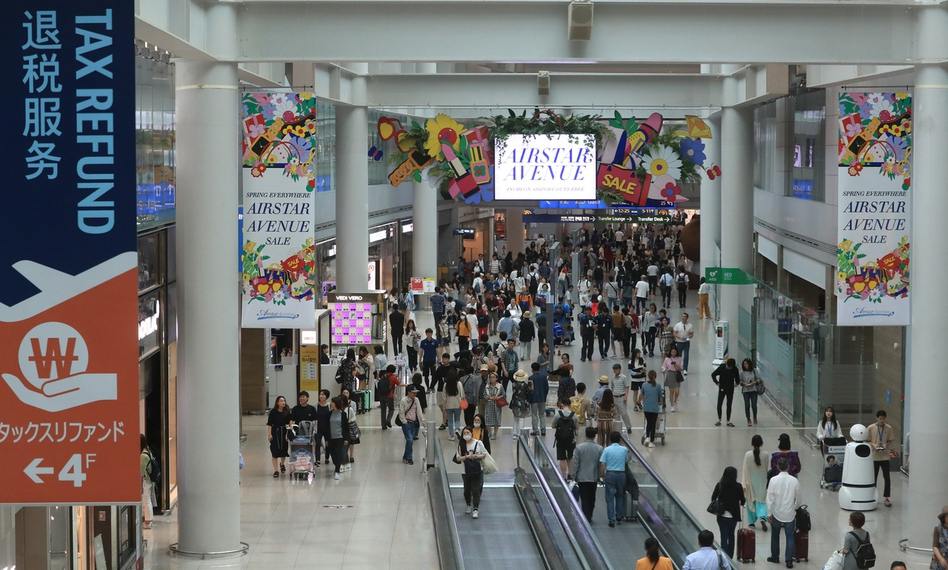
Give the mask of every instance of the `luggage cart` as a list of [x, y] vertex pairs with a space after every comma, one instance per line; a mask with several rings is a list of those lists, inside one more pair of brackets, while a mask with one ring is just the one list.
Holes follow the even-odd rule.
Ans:
[[318, 458], [317, 454], [315, 436], [315, 421], [302, 421], [295, 427], [295, 434], [289, 441], [289, 453], [290, 477], [294, 480], [303, 480], [311, 481], [315, 475], [315, 464]]
[[821, 445], [821, 450], [823, 454], [823, 467], [820, 471], [820, 487], [824, 489], [828, 489], [832, 491], [838, 491], [842, 482], [843, 465], [847, 441], [843, 436], [838, 438], [828, 438], [824, 439]]
[[[661, 445], [665, 446], [666, 434], [667, 404], [668, 398], [667, 391], [667, 387], [663, 386], [660, 404], [660, 411], [656, 420], [655, 437], [656, 440], [660, 440]], [[643, 428], [643, 432], [640, 441], [644, 446], [645, 440], [645, 433]]]

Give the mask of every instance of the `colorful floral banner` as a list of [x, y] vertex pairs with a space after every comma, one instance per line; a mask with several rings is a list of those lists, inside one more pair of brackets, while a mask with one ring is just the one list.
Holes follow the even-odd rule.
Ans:
[[311, 93], [273, 93], [256, 92], [243, 94], [243, 241], [241, 255], [242, 277], [242, 326], [246, 328], [315, 328], [315, 265], [314, 222], [316, 99]]
[[912, 99], [907, 92], [844, 92], [839, 95], [838, 185], [839, 191], [836, 294], [837, 298], [837, 325], [878, 326], [909, 325], [910, 319], [911, 156], [912, 152]]

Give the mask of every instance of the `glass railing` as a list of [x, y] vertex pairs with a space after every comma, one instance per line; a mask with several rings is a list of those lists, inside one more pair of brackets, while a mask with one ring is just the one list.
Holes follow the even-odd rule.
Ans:
[[623, 434], [623, 441], [630, 450], [629, 468], [639, 486], [639, 519], [648, 532], [657, 539], [677, 568], [682, 568], [688, 554], [699, 549], [698, 533], [704, 528], [652, 468], [627, 437]]
[[425, 459], [426, 463], [434, 466], [427, 472], [427, 479], [429, 498], [433, 516], [440, 566], [441, 570], [464, 570], [458, 528], [454, 517], [449, 483], [443, 454], [434, 423], [430, 421], [426, 436], [426, 447], [433, 456]]
[[558, 464], [541, 438], [533, 438], [533, 451], [531, 455], [534, 460], [537, 471], [547, 486], [549, 498], [555, 503], [562, 515], [566, 527], [572, 536], [571, 541], [581, 552], [586, 561], [593, 568], [611, 570], [612, 566], [603, 554], [603, 550], [589, 523], [582, 514], [563, 478]]

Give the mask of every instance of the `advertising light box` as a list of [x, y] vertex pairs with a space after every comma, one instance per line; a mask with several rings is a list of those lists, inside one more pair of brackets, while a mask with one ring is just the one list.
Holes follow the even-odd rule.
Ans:
[[496, 141], [495, 182], [497, 200], [594, 200], [596, 196], [596, 144], [594, 135], [511, 135], [504, 139]]

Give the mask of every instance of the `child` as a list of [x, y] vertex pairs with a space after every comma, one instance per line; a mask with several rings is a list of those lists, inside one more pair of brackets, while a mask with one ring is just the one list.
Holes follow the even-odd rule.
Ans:
[[576, 385], [576, 395], [571, 397], [569, 407], [575, 413], [579, 424], [583, 426], [586, 422], [587, 415], [591, 414], [591, 402], [586, 395], [586, 387], [585, 383], [581, 382]]

